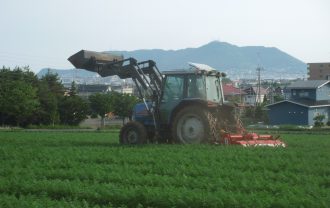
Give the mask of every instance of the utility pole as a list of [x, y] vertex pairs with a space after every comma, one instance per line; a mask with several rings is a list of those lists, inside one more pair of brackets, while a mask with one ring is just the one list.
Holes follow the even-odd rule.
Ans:
[[274, 89], [275, 91], [274, 86], [274, 81], [273, 78], [270, 84], [270, 88], [269, 86], [270, 92], [269, 90], [270, 94], [269, 92], [270, 97], [269, 95], [270, 99], [270, 104], [273, 104], [274, 102]]
[[256, 99], [255, 106], [256, 106], [260, 105], [258, 104], [261, 103], [261, 74], [260, 76], [262, 68], [260, 67], [261, 63], [261, 60], [259, 52], [257, 52], [257, 56], [259, 64], [258, 65], [257, 70], [256, 68], [258, 80], [257, 81], [257, 86]]
[[255, 101], [255, 105], [257, 106], [259, 101], [260, 103], [261, 101], [261, 78], [260, 71], [263, 70], [259, 67], [258, 66], [256, 70], [257, 70], [258, 81], [257, 79], [257, 88]]

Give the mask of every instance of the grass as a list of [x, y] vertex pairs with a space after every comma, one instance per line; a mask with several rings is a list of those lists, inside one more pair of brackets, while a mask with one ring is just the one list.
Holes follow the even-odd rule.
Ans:
[[91, 129], [91, 127], [83, 127], [76, 125], [29, 125], [24, 129]]
[[162, 145], [122, 146], [118, 144], [118, 132], [34, 132], [0, 131], [0, 207], [330, 207], [330, 135], [290, 134], [281, 135], [289, 146], [286, 148], [245, 148], [234, 146], [194, 145]]

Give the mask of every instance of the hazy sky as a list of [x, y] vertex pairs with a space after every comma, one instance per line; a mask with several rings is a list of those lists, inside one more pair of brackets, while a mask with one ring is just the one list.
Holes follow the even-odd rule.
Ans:
[[149, 49], [157, 48], [164, 49], [177, 49], [200, 46], [214, 40], [222, 41], [241, 46], [267, 46], [276, 47], [305, 62], [330, 62], [330, 0], [152, 0], [27, 0], [0, 0], [0, 64], [10, 67], [28, 65], [36, 72], [45, 67], [60, 68], [73, 68], [67, 60], [69, 56], [82, 49], [95, 50], [95, 51]]

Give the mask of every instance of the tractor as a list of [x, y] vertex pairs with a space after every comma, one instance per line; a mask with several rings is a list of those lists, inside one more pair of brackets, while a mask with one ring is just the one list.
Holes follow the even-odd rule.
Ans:
[[68, 58], [68, 59], [75, 67], [98, 73], [102, 77], [112, 76], [116, 75], [122, 79], [131, 78], [135, 85], [140, 98], [142, 102], [135, 105], [133, 109], [132, 121], [127, 122], [120, 130], [119, 141], [122, 144], [168, 143], [194, 144], [199, 143], [232, 144], [236, 144], [244, 146], [286, 146], [281, 140], [270, 135], [260, 135], [253, 133], [247, 133], [235, 115], [235, 107], [225, 102], [222, 87], [222, 78], [226, 75], [204, 64], [189, 63], [190, 69], [184, 70], [160, 71], [157, 67], [155, 62], [151, 60], [140, 62], [133, 58], [129, 58], [125, 59], [121, 56], [100, 52], [82, 50], [77, 53]]

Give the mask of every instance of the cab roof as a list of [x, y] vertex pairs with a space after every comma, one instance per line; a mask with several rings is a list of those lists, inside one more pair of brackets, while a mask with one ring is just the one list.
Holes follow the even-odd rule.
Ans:
[[164, 71], [160, 72], [164, 75], [190, 75], [188, 74], [194, 75], [199, 74], [203, 75], [201, 74], [212, 75], [219, 75], [220, 77], [221, 73], [217, 71], [210, 71], [200, 70], [196, 71], [192, 70], [185, 70], [179, 69], [181, 70], [176, 70]]
[[215, 75], [220, 72], [217, 71], [217, 70], [205, 64], [193, 63], [189, 62], [188, 65], [189, 63], [190, 68], [186, 69], [182, 69], [167, 71], [163, 71], [162, 73], [166, 75], [170, 75], [185, 74], [205, 74], [205, 73], [210, 75], [214, 74]]

